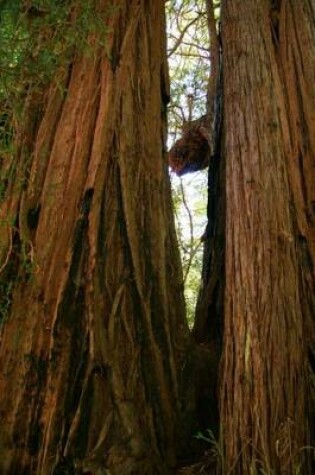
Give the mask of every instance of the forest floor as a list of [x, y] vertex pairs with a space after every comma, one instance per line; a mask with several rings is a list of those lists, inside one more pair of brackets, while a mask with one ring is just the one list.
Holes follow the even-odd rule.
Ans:
[[215, 475], [216, 471], [216, 464], [211, 456], [206, 453], [199, 462], [179, 468], [175, 473], [177, 475]]

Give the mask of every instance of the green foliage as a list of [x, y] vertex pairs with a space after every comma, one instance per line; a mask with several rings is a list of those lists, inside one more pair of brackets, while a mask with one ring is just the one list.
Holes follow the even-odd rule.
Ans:
[[213, 460], [222, 460], [222, 453], [220, 443], [215, 437], [213, 433], [210, 429], [208, 429], [204, 432], [206, 433], [198, 432], [195, 438], [201, 440], [205, 442], [209, 445], [208, 453], [209, 457]]
[[[50, 82], [58, 67], [63, 66], [73, 59], [74, 52], [77, 53], [89, 51], [97, 45], [105, 46], [110, 29], [104, 20], [104, 15], [97, 14], [94, 2], [82, 0], [76, 1], [44, 0], [22, 1], [13, 0], [12, 2], [5, 2], [1, 8], [0, 35], [0, 68], [1, 72], [0, 91], [0, 100], [4, 98], [8, 100], [12, 95], [16, 101], [16, 96], [24, 92], [27, 87]], [[112, 8], [108, 8], [105, 17], [114, 13]]]

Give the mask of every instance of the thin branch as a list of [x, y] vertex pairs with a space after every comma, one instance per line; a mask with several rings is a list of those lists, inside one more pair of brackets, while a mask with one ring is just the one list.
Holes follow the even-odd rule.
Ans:
[[174, 45], [168, 52], [168, 57], [170, 57], [178, 48], [181, 44], [184, 36], [187, 31], [199, 18], [199, 16], [197, 16], [186, 25], [181, 32]]

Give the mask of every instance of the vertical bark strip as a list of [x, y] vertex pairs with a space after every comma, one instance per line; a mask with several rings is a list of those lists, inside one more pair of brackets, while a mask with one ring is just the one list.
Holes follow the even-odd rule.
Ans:
[[[60, 82], [44, 94], [43, 111], [33, 136], [29, 177], [23, 190], [13, 197], [8, 194], [6, 204], [14, 216], [16, 241], [26, 243], [32, 268], [26, 272], [24, 262], [18, 262], [10, 313], [2, 328], [0, 356], [0, 411], [1, 415], [0, 470], [3, 474], [40, 474], [77, 472], [124, 474], [166, 473], [175, 464], [176, 428], [179, 405], [179, 370], [187, 336], [179, 259], [173, 225], [167, 170], [163, 154], [165, 135], [164, 101], [168, 97], [165, 52], [164, 1], [102, 1], [96, 2], [96, 15], [103, 15], [111, 28], [106, 49], [98, 45], [97, 38], [91, 38], [92, 54], [77, 53], [65, 76], [64, 95], [60, 95]], [[10, 249], [6, 253], [13, 259]]]
[[207, 124], [213, 144], [208, 173], [208, 186], [207, 225], [204, 237], [204, 246], [201, 284], [198, 296], [194, 325], [192, 335], [202, 353], [208, 352], [208, 363], [203, 355], [204, 365], [207, 369], [208, 377], [202, 385], [208, 384], [208, 388], [203, 388], [203, 395], [197, 403], [203, 430], [210, 430], [217, 436], [219, 431], [218, 398], [219, 363], [222, 350], [222, 341], [224, 309], [225, 261], [224, 257], [225, 225], [225, 158], [222, 152], [222, 97], [223, 93], [222, 86], [222, 62], [220, 40], [220, 34], [217, 30], [217, 20], [215, 19], [214, 4], [213, 0], [208, 0], [206, 4], [210, 42], [211, 72], [209, 79], [207, 103]]
[[[304, 448], [309, 444], [308, 409], [307, 326], [311, 326], [310, 315], [314, 318], [314, 301], [309, 286], [313, 284], [313, 268], [308, 257], [314, 250], [312, 239], [313, 225], [309, 219], [306, 225], [306, 215], [310, 216], [312, 196], [314, 189], [314, 149], [312, 143], [314, 136], [313, 108], [307, 100], [311, 96], [314, 101], [314, 66], [306, 48], [297, 47], [298, 43], [314, 40], [313, 12], [309, 2], [253, 2], [249, 0], [235, 0], [222, 2], [224, 92], [224, 118], [227, 192], [226, 227], [226, 278], [223, 370], [221, 393], [221, 418], [225, 466], [223, 472], [241, 474], [257, 473], [261, 469], [281, 474], [291, 474], [300, 468], [302, 473], [310, 473], [305, 461], [309, 452]], [[304, 271], [300, 253], [303, 246], [307, 248], [308, 270]], [[274, 4], [282, 5], [279, 24], [279, 11], [274, 11]], [[293, 21], [299, 24], [292, 32], [290, 25]], [[302, 137], [308, 137], [303, 145]]]
[[314, 376], [315, 368], [315, 222], [315, 59], [315, 14], [314, 7], [310, 1], [304, 0], [300, 2], [283, 2], [278, 11], [278, 36], [276, 44], [277, 58], [283, 83], [290, 138], [288, 157], [288, 168], [290, 184], [293, 196], [296, 220], [296, 242], [299, 258], [299, 271], [301, 295], [309, 355], [312, 366], [311, 370]]

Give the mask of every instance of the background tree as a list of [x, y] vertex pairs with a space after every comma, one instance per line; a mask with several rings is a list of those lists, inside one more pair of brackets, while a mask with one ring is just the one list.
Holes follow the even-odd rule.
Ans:
[[[13, 24], [21, 26], [13, 31], [21, 46], [16, 53], [15, 70], [19, 69], [24, 80], [18, 87], [21, 109], [14, 125], [14, 151], [7, 150], [1, 157], [1, 176], [5, 177], [1, 195], [1, 276], [6, 318], [2, 325], [0, 357], [1, 473], [101, 473], [124, 474], [167, 473], [175, 463], [175, 453], [180, 437], [177, 429], [180, 406], [180, 370], [188, 336], [182, 294], [182, 280], [174, 230], [166, 162], [163, 155], [165, 140], [165, 106], [169, 96], [165, 46], [164, 1], [111, 1], [99, 0], [91, 2], [23, 2], [23, 8], [18, 4]], [[32, 46], [23, 51], [24, 43]]]

